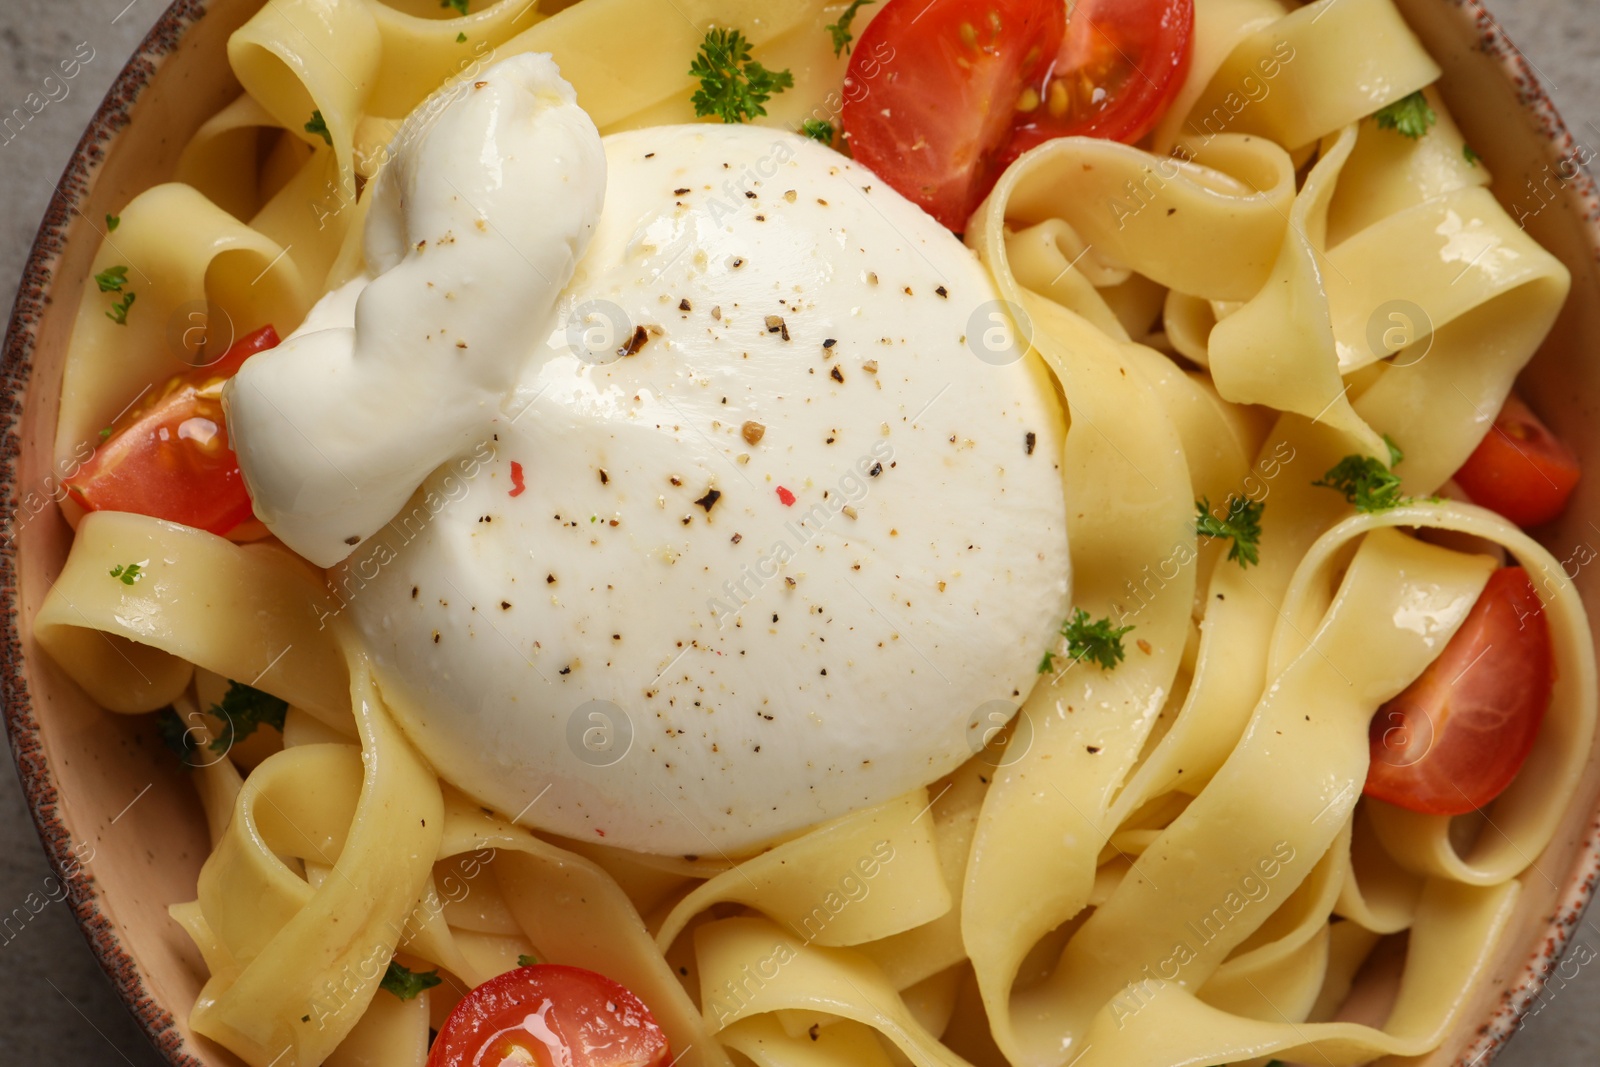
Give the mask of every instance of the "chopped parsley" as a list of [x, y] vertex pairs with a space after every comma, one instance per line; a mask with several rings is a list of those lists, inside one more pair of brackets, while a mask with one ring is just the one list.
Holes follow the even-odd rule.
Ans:
[[403, 1001], [412, 999], [425, 990], [441, 984], [442, 980], [438, 976], [437, 970], [413, 972], [397, 962], [391, 961], [379, 987]]
[[800, 132], [807, 137], [825, 144], [831, 144], [834, 137], [834, 127], [830, 122], [821, 119], [812, 118], [804, 120], [800, 128]]
[[[1066, 640], [1066, 654], [1075, 663], [1088, 658], [1106, 670], [1112, 669], [1125, 658], [1122, 637], [1133, 630], [1133, 626], [1113, 627], [1110, 618], [1091, 621], [1087, 611], [1077, 607], [1072, 618], [1062, 626], [1060, 633]], [[1061, 653], [1046, 651], [1039, 667], [1039, 673], [1046, 673], [1054, 668], [1054, 658]]]
[[700, 80], [700, 86], [691, 99], [697, 116], [718, 116], [726, 123], [738, 123], [767, 114], [764, 103], [774, 95], [794, 86], [794, 80], [791, 71], [769, 71], [759, 62], [751, 59], [751, 46], [739, 30], [711, 29], [707, 34], [688, 74]]
[[851, 0], [836, 22], [824, 27], [831, 36], [836, 57], [849, 52], [853, 36], [851, 25], [859, 8], [875, 2], [877, 0]]
[[129, 268], [125, 265], [118, 265], [109, 268], [95, 275], [94, 279], [101, 293], [121, 292], [128, 279], [127, 277]]
[[1344, 495], [1347, 501], [1361, 511], [1370, 513], [1388, 510], [1406, 503], [1408, 499], [1400, 493], [1401, 479], [1393, 473], [1393, 468], [1404, 459], [1403, 451], [1385, 434], [1384, 439], [1390, 458], [1388, 466], [1376, 458], [1360, 455], [1347, 455], [1312, 485], [1333, 489]]
[[113, 432], [112, 427], [104, 427], [99, 432], [99, 437], [102, 442], [109, 439]]
[[1227, 557], [1228, 561], [1237, 561], [1243, 569], [1259, 562], [1260, 521], [1264, 512], [1265, 501], [1254, 502], [1246, 498], [1233, 496], [1229, 501], [1226, 517], [1220, 518], [1214, 515], [1208, 497], [1197, 501], [1196, 531], [1198, 535], [1214, 539], [1231, 539], [1232, 543]]
[[114, 232], [120, 224], [120, 216], [109, 213], [105, 216], [106, 227], [108, 232]]
[[1380, 128], [1395, 131], [1413, 140], [1421, 139], [1437, 121], [1437, 115], [1431, 107], [1422, 92], [1418, 90], [1388, 105], [1376, 112], [1374, 116]]
[[1476, 167], [1481, 158], [1470, 145], [1464, 143], [1462, 152], [1464, 160], [1471, 166]]
[[537, 965], [540, 962], [536, 956], [525, 954], [519, 954], [517, 961], [519, 967], [525, 967]]
[[213, 704], [209, 712], [223, 723], [221, 732], [210, 744], [212, 752], [227, 753], [235, 741], [244, 739], [254, 733], [258, 726], [265, 724], [282, 731], [288, 706], [285, 701], [245, 684], [230, 680], [229, 687], [220, 704]]
[[128, 312], [136, 299], [136, 294], [130, 291], [125, 294], [122, 301], [113, 303], [112, 308], [105, 313], [117, 325], [126, 325]]
[[109, 569], [110, 576], [119, 580], [127, 586], [132, 586], [144, 577], [144, 567], [148, 565], [148, 560], [137, 563], [121, 564]]
[[186, 767], [198, 766], [193, 759], [194, 753], [200, 748], [195, 729], [186, 726], [174, 709], [169, 706], [158, 713], [156, 721], [157, 731], [164, 744], [177, 755]]
[[312, 113], [311, 119], [303, 125], [306, 133], [322, 137], [326, 144], [333, 145], [331, 133], [320, 110], [316, 109]]
[[464, 16], [468, 15], [469, 0], [440, 0], [440, 7], [452, 9], [460, 16]]
[[464, 43], [467, 39], [467, 35], [463, 32], [459, 32], [456, 38], [456, 43]]

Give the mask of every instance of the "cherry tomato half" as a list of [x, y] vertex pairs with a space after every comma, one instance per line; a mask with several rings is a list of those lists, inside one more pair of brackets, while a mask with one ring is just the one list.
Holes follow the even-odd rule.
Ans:
[[1078, 0], [1067, 22], [1065, 35], [1041, 86], [1026, 92], [1019, 104], [1014, 132], [1001, 158], [1007, 162], [1045, 141], [1064, 136], [1080, 135], [1133, 143], [1152, 129], [1181, 89], [1190, 63], [1194, 22], [1194, 0]]
[[1437, 659], [1406, 690], [1378, 710], [1369, 729], [1371, 763], [1364, 793], [1403, 808], [1429, 814], [1461, 815], [1487, 805], [1510, 784], [1530, 752], [1552, 695], [1554, 672], [1548, 624], [1541, 603], [1524, 568], [1510, 567], [1495, 571], [1465, 621]]
[[595, 972], [571, 966], [538, 964], [509, 971], [473, 989], [452, 1011], [432, 1046], [426, 1067], [494, 1067], [533, 1064], [543, 1067], [666, 1067], [671, 1061], [667, 1039], [644, 1004], [626, 988]]
[[1017, 104], [1028, 85], [1044, 75], [1046, 62], [1059, 48], [1065, 24], [1065, 0], [889, 0], [857, 41], [845, 79], [841, 119], [853, 156], [948, 228], [959, 231], [992, 187], [1000, 171], [997, 154], [1009, 137]]
[[171, 379], [163, 389], [122, 415], [90, 459], [64, 485], [73, 498], [89, 510], [132, 511], [224, 535], [252, 517], [252, 505], [228, 439], [220, 398], [222, 385], [250, 356], [279, 344], [275, 330], [269, 325], [240, 339], [216, 362]]
[[1562, 514], [1581, 474], [1577, 456], [1546, 427], [1519, 397], [1512, 393], [1494, 422], [1493, 426], [1454, 478], [1473, 501], [1496, 512], [1521, 527], [1532, 527], [1548, 522]]

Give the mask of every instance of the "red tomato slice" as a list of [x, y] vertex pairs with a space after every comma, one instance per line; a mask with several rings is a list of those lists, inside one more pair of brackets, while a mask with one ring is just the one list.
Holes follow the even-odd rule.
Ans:
[[1541, 603], [1524, 568], [1510, 567], [1495, 571], [1461, 627], [1438, 657], [1409, 688], [1379, 709], [1369, 728], [1371, 763], [1364, 793], [1403, 808], [1429, 814], [1461, 815], [1487, 805], [1510, 784], [1530, 752], [1552, 695], [1554, 672], [1548, 624]]
[[1581, 474], [1577, 456], [1547, 428], [1519, 397], [1512, 393], [1507, 400], [1491, 429], [1454, 478], [1473, 501], [1492, 510], [1521, 527], [1537, 526], [1555, 519], [1563, 512]]
[[64, 485], [73, 498], [88, 509], [132, 512], [176, 522], [223, 535], [252, 517], [252, 506], [227, 434], [220, 398], [222, 385], [252, 354], [277, 346], [279, 337], [270, 325], [240, 339], [216, 362], [171, 379], [161, 392], [123, 415], [94, 454]]
[[1028, 85], [1044, 74], [1044, 62], [1058, 50], [1065, 25], [1064, 0], [889, 0], [858, 40], [845, 78], [841, 119], [853, 156], [951, 230], [961, 230], [991, 188], [1000, 171], [996, 154], [1007, 140], [1018, 102]]
[[482, 984], [464, 997], [447, 1019], [431, 1049], [426, 1067], [498, 1067], [531, 1062], [542, 1067], [666, 1067], [671, 1061], [667, 1039], [645, 1005], [628, 989], [595, 972], [564, 965], [539, 964], [510, 971]]
[[1063, 136], [1080, 135], [1133, 143], [1152, 129], [1183, 85], [1191, 58], [1194, 21], [1194, 0], [1078, 0], [1069, 17], [1064, 38], [1042, 84], [1021, 101], [1013, 135], [1002, 156], [1006, 163], [1043, 142]]

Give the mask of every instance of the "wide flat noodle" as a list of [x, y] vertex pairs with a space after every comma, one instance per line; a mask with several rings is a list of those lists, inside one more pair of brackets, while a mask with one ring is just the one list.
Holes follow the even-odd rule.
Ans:
[[664, 954], [694, 915], [724, 901], [743, 903], [784, 924], [810, 944], [847, 945], [882, 939], [934, 920], [951, 910], [951, 898], [940, 872], [938, 853], [932, 838], [933, 820], [924, 818], [931, 804], [923, 788], [888, 803], [847, 815], [740, 864], [702, 884], [682, 900], [665, 919], [655, 939]]
[[[363, 655], [350, 657], [351, 693], [363, 748], [317, 745], [285, 750], [247, 779], [224, 842], [202, 868], [199, 905], [207, 929], [217, 942], [211, 953], [234, 965], [215, 968], [191, 1016], [190, 1025], [257, 1067], [321, 1064], [355, 1027], [375, 995], [405, 919], [439, 850], [445, 818], [438, 783], [393, 723], [374, 687]], [[314, 858], [333, 867], [315, 890], [283, 861]]]
[[[100, 440], [99, 432], [137, 399], [189, 367], [188, 358], [200, 334], [244, 333], [270, 323], [284, 330], [296, 326], [318, 292], [313, 288], [321, 279], [307, 279], [281, 246], [226, 213], [189, 186], [165, 183], [143, 192], [121, 210], [119, 226], [97, 253], [92, 269], [99, 274], [123, 266], [126, 279], [118, 292], [101, 292], [98, 285], [85, 286], [65, 364], [55, 450], [58, 461], [74, 456], [80, 463]], [[132, 295], [135, 299], [120, 325], [108, 316], [112, 306]], [[222, 322], [213, 321], [212, 308], [220, 309]]]
[[[236, 544], [206, 532], [131, 513], [98, 512], [84, 517], [65, 565], [35, 617], [34, 634], [41, 645], [102, 707], [126, 713], [153, 711], [171, 702], [188, 684], [194, 663], [217, 674], [262, 688], [332, 724], [349, 729], [349, 678], [335, 632], [318, 624], [330, 605], [326, 589], [314, 570], [279, 546]], [[110, 574], [112, 567], [140, 564], [138, 579], [129, 585]]]

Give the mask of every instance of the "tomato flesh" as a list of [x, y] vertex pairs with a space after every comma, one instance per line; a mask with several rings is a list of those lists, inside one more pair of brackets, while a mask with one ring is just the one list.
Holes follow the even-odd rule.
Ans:
[[1538, 526], [1556, 518], [1564, 511], [1581, 474], [1577, 456], [1553, 434], [1519, 397], [1510, 395], [1490, 430], [1454, 478], [1474, 502], [1495, 511], [1520, 527]]
[[1028, 83], [1043, 74], [1045, 61], [1057, 51], [1066, 24], [1064, 0], [889, 0], [857, 41], [845, 79], [841, 119], [853, 156], [951, 230], [961, 230], [997, 179], [1000, 169], [997, 153], [1009, 136], [1017, 103]]
[[1030, 147], [1061, 136], [1080, 135], [1134, 142], [1155, 125], [1183, 84], [1193, 50], [1194, 0], [1075, 0], [1069, 16], [1066, 0], [890, 0], [862, 33], [847, 72], [841, 118], [852, 155], [947, 227], [960, 232], [1007, 165]]
[[509, 971], [479, 986], [462, 999], [446, 1021], [430, 1051], [426, 1067], [494, 1067], [533, 1064], [543, 1067], [665, 1067], [672, 1062], [667, 1039], [645, 1005], [625, 987], [592, 971], [564, 965], [538, 964]]
[[240, 339], [216, 362], [172, 379], [158, 392], [122, 415], [93, 455], [65, 484], [67, 490], [84, 508], [143, 514], [224, 535], [252, 517], [252, 505], [229, 440], [220, 398], [222, 386], [252, 354], [277, 346], [279, 337], [270, 325]]
[[1552, 696], [1554, 675], [1549, 627], [1536, 591], [1523, 567], [1508, 567], [1494, 572], [1466, 620], [1436, 660], [1406, 690], [1378, 710], [1369, 729], [1371, 761], [1365, 794], [1415, 812], [1449, 815], [1464, 814], [1486, 806], [1511, 783], [1530, 752]]
[[1040, 87], [1024, 96], [1011, 138], [1002, 156], [1008, 162], [1039, 144], [1058, 137], [1079, 135], [1133, 143], [1152, 130], [1183, 85], [1191, 58], [1194, 21], [1194, 0], [1078, 0], [1069, 18], [1062, 43]]

